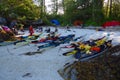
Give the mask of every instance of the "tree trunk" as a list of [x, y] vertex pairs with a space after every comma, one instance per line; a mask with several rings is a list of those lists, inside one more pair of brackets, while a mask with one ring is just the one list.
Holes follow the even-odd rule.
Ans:
[[112, 13], [112, 0], [110, 0], [110, 6], [109, 17], [111, 17]]
[[93, 2], [92, 12], [92, 16], [94, 22], [95, 20], [95, 4], [94, 0], [93, 0], [92, 4]]

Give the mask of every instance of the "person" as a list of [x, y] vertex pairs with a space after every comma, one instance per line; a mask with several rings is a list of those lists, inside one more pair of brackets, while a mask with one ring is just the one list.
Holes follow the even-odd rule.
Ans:
[[41, 32], [43, 32], [43, 27], [40, 28]]
[[39, 26], [38, 27], [37, 32], [43, 32], [43, 28]]
[[67, 25], [66, 29], [68, 30], [66, 31], [70, 31], [70, 29], [68, 25]]
[[51, 35], [49, 33], [46, 38], [46, 40], [51, 40]]
[[18, 31], [16, 25], [14, 25], [12, 29], [13, 33], [16, 35], [18, 35]]
[[59, 29], [55, 28], [55, 32], [58, 32], [58, 30]]
[[15, 28], [13, 27], [17, 25], [17, 22], [18, 21], [14, 20], [10, 23], [10, 29]]
[[54, 38], [55, 36], [55, 32], [51, 32], [50, 35], [51, 33], [51, 38]]
[[34, 30], [32, 26], [33, 25], [30, 25], [29, 30], [30, 36], [32, 36], [34, 32]]
[[51, 31], [50, 28], [48, 28], [47, 33], [49, 33]]
[[24, 27], [23, 29], [24, 25], [22, 24], [20, 24], [20, 31], [24, 32]]
[[67, 25], [66, 29], [67, 27], [67, 30], [69, 30], [69, 26]]

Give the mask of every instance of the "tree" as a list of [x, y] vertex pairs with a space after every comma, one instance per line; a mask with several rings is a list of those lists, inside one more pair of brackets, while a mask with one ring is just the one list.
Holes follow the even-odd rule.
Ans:
[[64, 15], [65, 21], [67, 21], [67, 23], [73, 23], [73, 21], [78, 20], [82, 20], [84, 22], [90, 21], [89, 20], [93, 22], [100, 23], [104, 17], [103, 12], [103, 0], [61, 0], [64, 2], [62, 2], [64, 9], [63, 7], [64, 13], [65, 17]]
[[2, 2], [0, 4], [0, 11], [3, 13], [1, 15], [9, 19], [21, 19], [19, 20], [33, 19], [33, 20], [39, 18], [40, 13], [39, 15], [40, 12], [38, 8], [33, 2], [32, 0], [1, 0]]
[[120, 1], [118, 0], [108, 0], [105, 6], [105, 10], [106, 14], [105, 14], [108, 20], [120, 20], [119, 17], [120, 19], [120, 14], [119, 16], [120, 12]]
[[111, 15], [114, 20], [120, 20], [120, 1], [118, 0], [113, 0], [112, 8], [112, 12]]
[[57, 15], [58, 9], [58, 0], [52, 0], [52, 4], [53, 2], [52, 7], [52, 13], [55, 15]]

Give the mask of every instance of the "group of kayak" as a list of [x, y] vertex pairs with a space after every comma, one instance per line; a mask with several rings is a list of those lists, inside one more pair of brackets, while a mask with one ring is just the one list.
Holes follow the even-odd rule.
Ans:
[[45, 42], [47, 43], [39, 46], [38, 45], [38, 50], [43, 49], [41, 48], [54, 47], [61, 45], [59, 44], [69, 43], [72, 39], [73, 41], [73, 39], [75, 35], [74, 34], [71, 34], [66, 36], [60, 36], [55, 39], [56, 40], [51, 39], [53, 40], [48, 40]]
[[[71, 41], [76, 41], [67, 46], [61, 47], [64, 48], [73, 48], [69, 51], [62, 54], [65, 56], [72, 55], [74, 55], [76, 59], [80, 59], [84, 57], [89, 56], [96, 54], [98, 54], [107, 49], [111, 47], [112, 47], [112, 40], [107, 40], [109, 39], [105, 36], [101, 38], [95, 39], [96, 40], [92, 39], [91, 39], [87, 41], [80, 41], [76, 42], [78, 38], [79, 39], [82, 38], [87, 35], [80, 36], [76, 38], [75, 39], [75, 34], [70, 34], [66, 36], [60, 36], [62, 35], [54, 32], [49, 32], [51, 33], [43, 34], [45, 33], [41, 33], [38, 35], [26, 36], [22, 36], [18, 37], [21, 39], [19, 40], [14, 42], [14, 44], [19, 46], [20, 45], [24, 45], [32, 43], [33, 44], [41, 44], [38, 46], [38, 50], [49, 47], [55, 47], [61, 45], [59, 44], [69, 43]], [[0, 44], [1, 45], [3, 45], [3, 42]], [[44, 44], [40, 45], [42, 44], [40, 43], [46, 43]], [[5, 46], [7, 44], [5, 43], [4, 43]]]
[[68, 46], [64, 46], [63, 48], [75, 48], [71, 51], [69, 51], [62, 54], [65, 56], [72, 55], [73, 54], [74, 55], [76, 59], [81, 59], [83, 57], [90, 56], [91, 55], [98, 54], [106, 49], [110, 48], [111, 46], [112, 48], [112, 40], [107, 40], [107, 37], [103, 36], [105, 37], [100, 38], [95, 40], [91, 39], [87, 41], [81, 42], [72, 43]]
[[60, 35], [61, 34], [54, 33], [56, 32], [50, 32], [52, 33], [44, 34], [40, 34], [38, 38], [37, 39], [32, 41], [32, 43], [38, 43], [47, 42], [49, 40], [57, 40]]
[[54, 46], [58, 46], [58, 45], [66, 43], [72, 40], [75, 35], [74, 34], [70, 34], [65, 36], [60, 36], [62, 35], [57, 33], [51, 32], [49, 33], [42, 33], [38, 35], [28, 36], [23, 36], [19, 37], [21, 38], [21, 40], [14, 43], [16, 45], [20, 46], [28, 44], [37, 44], [39, 50], [40, 49]]

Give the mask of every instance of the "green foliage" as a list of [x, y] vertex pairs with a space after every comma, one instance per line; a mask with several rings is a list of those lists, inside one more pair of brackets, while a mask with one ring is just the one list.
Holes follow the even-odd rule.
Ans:
[[[104, 7], [104, 12], [106, 20], [120, 20], [120, 0], [108, 0], [106, 5]], [[109, 1], [110, 1], [110, 2], [109, 3]], [[111, 1], [112, 1], [112, 2], [111, 3]]]
[[[88, 27], [88, 25], [92, 25], [96, 26], [100, 25], [104, 22], [110, 20], [120, 20], [120, 0], [108, 0], [106, 4], [105, 6], [104, 3], [105, 0], [62, 0], [62, 2], [58, 2], [58, 0], [52, 0], [52, 5], [48, 6], [52, 8], [52, 10], [51, 14], [47, 14], [46, 10], [45, 1], [46, 0], [37, 0], [39, 4], [39, 6], [36, 6], [33, 2], [32, 0], [0, 0], [0, 12], [1, 12], [0, 16], [4, 17], [11, 20], [13, 19], [17, 19], [21, 21], [31, 20], [35, 20], [40, 18], [43, 19], [44, 23], [47, 25], [53, 25], [50, 22], [51, 19], [55, 19], [59, 20], [62, 26], [69, 25], [73, 25], [73, 22], [77, 20], [79, 20], [86, 24]], [[58, 14], [59, 9], [60, 10], [63, 9], [64, 13], [65, 14]], [[111, 5], [108, 1], [112, 1], [112, 3]], [[112, 5], [111, 7], [109, 6]]]
[[37, 18], [37, 20], [40, 16], [40, 12], [39, 8], [35, 5], [34, 4], [32, 0], [2, 0], [2, 3], [0, 5], [0, 11], [2, 12], [2, 16], [6, 17], [4, 18], [13, 19], [17, 19], [22, 20], [22, 21], [31, 19], [34, 20]]
[[95, 22], [91, 20], [88, 20], [85, 24], [85, 26], [97, 26], [99, 25]]
[[95, 1], [91, 0], [93, 1], [89, 0], [75, 0], [77, 1], [71, 0], [67, 0], [69, 1], [64, 1], [64, 5], [65, 3], [64, 8], [65, 8], [64, 13], [65, 13], [63, 17], [64, 19], [64, 23], [62, 24], [73, 24], [74, 21], [79, 20], [83, 21], [83, 22], [87, 24], [85, 25], [92, 25], [96, 26], [102, 24], [100, 23], [104, 21], [101, 21], [104, 19], [103, 10], [102, 11], [103, 3], [102, 5], [103, 1], [101, 0], [102, 1], [98, 0], [93, 0]]

